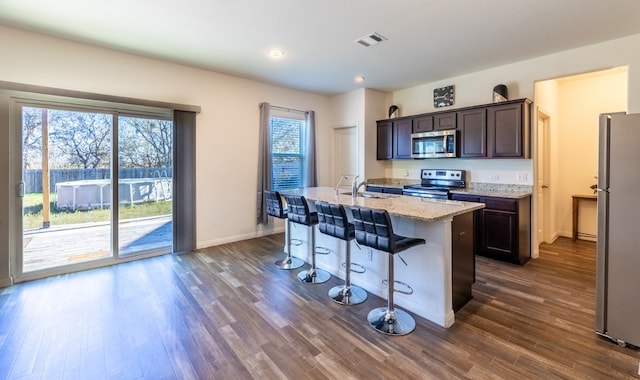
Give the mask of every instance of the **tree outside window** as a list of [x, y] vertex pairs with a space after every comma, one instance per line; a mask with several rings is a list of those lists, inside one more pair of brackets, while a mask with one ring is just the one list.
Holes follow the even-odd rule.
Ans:
[[304, 120], [275, 117], [270, 117], [270, 139], [272, 166], [272, 179], [271, 188], [274, 190], [283, 190], [303, 187], [305, 153], [304, 149], [306, 138], [305, 133], [306, 129]]

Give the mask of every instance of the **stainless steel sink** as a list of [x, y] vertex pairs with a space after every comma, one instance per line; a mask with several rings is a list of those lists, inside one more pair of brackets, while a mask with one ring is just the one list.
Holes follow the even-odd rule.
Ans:
[[[394, 198], [395, 196], [388, 194], [379, 193], [375, 192], [358, 192], [357, 195], [359, 197], [369, 198], [384, 199]], [[352, 195], [352, 192], [343, 192], [340, 194], [347, 195]]]

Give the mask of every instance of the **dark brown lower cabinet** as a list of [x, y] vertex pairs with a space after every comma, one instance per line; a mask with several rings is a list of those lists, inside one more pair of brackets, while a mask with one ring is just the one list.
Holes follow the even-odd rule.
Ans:
[[531, 247], [531, 233], [530, 229], [531, 223], [531, 196], [517, 199], [460, 194], [453, 194], [452, 199], [457, 200], [484, 203], [486, 207], [474, 213], [474, 226], [475, 234], [474, 249], [477, 254], [516, 264], [523, 265], [530, 259]]
[[475, 281], [475, 265], [474, 242], [474, 218], [473, 213], [467, 213], [454, 217], [452, 224], [452, 306], [455, 313], [464, 306], [468, 301], [472, 299], [472, 286]]

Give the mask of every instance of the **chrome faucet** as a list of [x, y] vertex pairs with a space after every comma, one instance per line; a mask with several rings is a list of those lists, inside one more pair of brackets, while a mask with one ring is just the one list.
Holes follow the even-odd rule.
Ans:
[[346, 176], [342, 176], [336, 186], [335, 191], [336, 196], [339, 195], [339, 188], [343, 180], [348, 179], [348, 177]]
[[352, 180], [352, 197], [357, 197], [357, 194], [360, 188], [361, 187], [366, 184], [366, 181], [363, 181], [359, 183], [358, 184], [357, 180], [359, 177], [359, 175], [356, 175]]

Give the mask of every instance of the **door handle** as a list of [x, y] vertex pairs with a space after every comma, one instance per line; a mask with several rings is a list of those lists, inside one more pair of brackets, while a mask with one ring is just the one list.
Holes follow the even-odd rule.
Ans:
[[549, 188], [549, 186], [547, 185], [542, 185], [541, 187], [544, 189]]
[[16, 187], [17, 196], [21, 198], [23, 198], [25, 194], [24, 195], [25, 189], [24, 182], [20, 182]]

